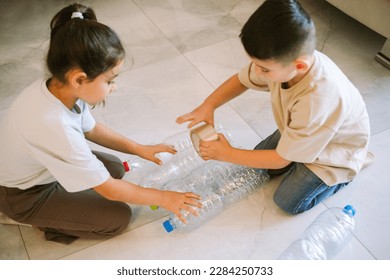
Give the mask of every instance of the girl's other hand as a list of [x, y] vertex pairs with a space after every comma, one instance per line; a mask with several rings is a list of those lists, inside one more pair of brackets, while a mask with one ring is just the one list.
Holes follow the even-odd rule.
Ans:
[[160, 143], [162, 144], [150, 145], [143, 145], [138, 153], [139, 156], [147, 160], [149, 160], [157, 164], [161, 165], [162, 161], [158, 158], [157, 159], [156, 154], [163, 152], [167, 152], [172, 154], [176, 154], [176, 150], [173, 146]]

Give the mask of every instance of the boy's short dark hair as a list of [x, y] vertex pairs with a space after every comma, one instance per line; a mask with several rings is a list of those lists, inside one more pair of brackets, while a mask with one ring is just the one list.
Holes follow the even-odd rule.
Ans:
[[266, 60], [273, 59], [285, 64], [290, 63], [302, 55], [312, 54], [316, 47], [316, 40], [314, 24], [308, 14], [296, 0], [266, 0], [250, 17], [242, 29], [240, 36], [243, 45], [249, 56], [261, 60]]

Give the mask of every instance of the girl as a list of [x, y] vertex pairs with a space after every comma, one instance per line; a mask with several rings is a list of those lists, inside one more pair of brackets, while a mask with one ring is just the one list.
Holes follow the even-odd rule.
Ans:
[[186, 210], [196, 214], [191, 206], [200, 207], [199, 196], [193, 193], [182, 193], [145, 188], [122, 180], [124, 169], [120, 160], [112, 155], [90, 150], [87, 140], [108, 148], [125, 153], [135, 154], [145, 159], [160, 163], [155, 154], [161, 152], [176, 153], [172, 147], [163, 144], [147, 146], [139, 144], [117, 133], [100, 123], [96, 123], [89, 111], [88, 105], [94, 106], [104, 101], [105, 97], [117, 88], [113, 82], [120, 72], [125, 56], [125, 52], [117, 35], [112, 29], [98, 22], [93, 10], [80, 4], [72, 4], [59, 11], [51, 21], [51, 35], [46, 64], [52, 77], [45, 81], [38, 81], [25, 89], [9, 109], [0, 126], [0, 210], [9, 217], [17, 222], [34, 225], [44, 232], [46, 239], [69, 244], [78, 237], [95, 238], [113, 236], [118, 234], [127, 227], [131, 217], [131, 208], [125, 203], [148, 205], [158, 205], [174, 213], [183, 220], [180, 211]]

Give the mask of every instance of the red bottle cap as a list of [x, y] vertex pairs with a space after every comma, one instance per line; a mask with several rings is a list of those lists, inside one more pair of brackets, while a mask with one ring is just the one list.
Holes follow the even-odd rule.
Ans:
[[123, 164], [125, 171], [126, 172], [130, 171], [130, 167], [128, 163], [127, 162], [123, 162]]

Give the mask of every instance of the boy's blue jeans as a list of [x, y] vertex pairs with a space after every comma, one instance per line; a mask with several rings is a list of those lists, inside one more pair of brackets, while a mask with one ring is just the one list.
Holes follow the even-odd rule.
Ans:
[[[268, 173], [272, 179], [272, 177], [286, 173], [286, 174], [274, 194], [274, 202], [283, 210], [291, 214], [298, 214], [308, 210], [327, 198], [334, 194], [349, 183], [349, 182], [342, 183], [332, 186], [327, 185], [309, 169], [302, 163], [294, 162], [283, 169], [268, 169]], [[275, 132], [256, 146], [254, 150], [263, 150], [276, 149], [278, 143], [280, 139], [280, 133], [278, 129]]]

